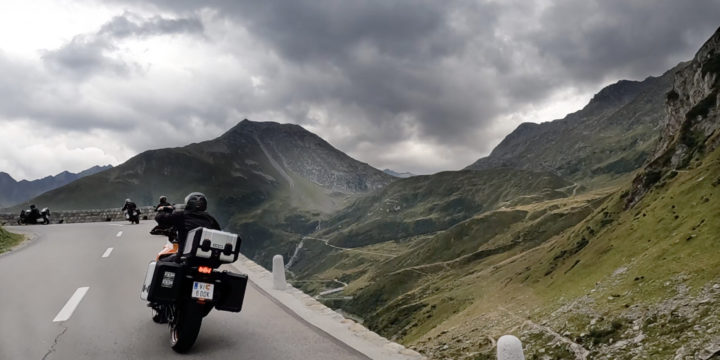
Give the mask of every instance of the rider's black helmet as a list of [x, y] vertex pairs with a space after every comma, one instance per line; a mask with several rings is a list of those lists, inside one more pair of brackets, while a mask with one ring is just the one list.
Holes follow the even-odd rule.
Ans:
[[30, 209], [35, 209], [36, 207], [36, 205], [32, 204], [31, 206], [30, 204]]
[[204, 194], [199, 192], [192, 192], [185, 197], [185, 210], [194, 211], [205, 211], [207, 208], [207, 200]]

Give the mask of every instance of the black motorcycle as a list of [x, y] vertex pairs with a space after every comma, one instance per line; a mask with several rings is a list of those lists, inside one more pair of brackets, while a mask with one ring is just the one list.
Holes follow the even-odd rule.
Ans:
[[133, 209], [129, 209], [125, 210], [125, 219], [129, 221], [130, 221], [131, 224], [136, 223], [134, 224], [139, 224], [140, 218], [140, 210], [136, 208], [131, 208]]
[[48, 208], [43, 208], [39, 213], [33, 215], [32, 210], [22, 210], [17, 221], [18, 225], [29, 224], [44, 224], [46, 225], [50, 223], [50, 212]]
[[153, 321], [157, 323], [168, 323], [170, 328], [170, 344], [173, 350], [179, 353], [187, 352], [197, 339], [203, 318], [214, 308], [223, 311], [237, 312], [241, 311], [247, 284], [247, 275], [217, 270], [220, 265], [235, 262], [238, 258], [241, 239], [234, 234], [203, 228], [199, 228], [189, 231], [184, 249], [178, 249], [177, 243], [168, 243], [158, 256], [158, 260], [149, 264], [144, 284], [141, 293], [141, 298], [147, 301], [153, 312]]

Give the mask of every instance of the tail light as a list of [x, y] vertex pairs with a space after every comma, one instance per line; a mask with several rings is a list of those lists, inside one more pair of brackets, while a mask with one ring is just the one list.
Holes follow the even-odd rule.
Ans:
[[212, 268], [210, 267], [205, 266], [201, 266], [197, 268], [199, 273], [210, 274], [212, 272]]

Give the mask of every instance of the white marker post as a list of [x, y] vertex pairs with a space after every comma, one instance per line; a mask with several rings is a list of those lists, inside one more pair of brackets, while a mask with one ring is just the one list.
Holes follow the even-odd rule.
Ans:
[[274, 289], [279, 290], [285, 290], [287, 285], [286, 284], [286, 280], [284, 262], [282, 255], [275, 255], [273, 258], [273, 271]]
[[497, 342], [497, 360], [525, 360], [521, 341], [516, 337], [512, 335], [503, 335]]

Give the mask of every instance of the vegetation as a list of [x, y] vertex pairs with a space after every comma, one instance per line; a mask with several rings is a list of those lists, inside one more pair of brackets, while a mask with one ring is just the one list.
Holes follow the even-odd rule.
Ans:
[[11, 233], [0, 227], [0, 254], [4, 252], [8, 251], [22, 242], [24, 238], [22, 235]]

